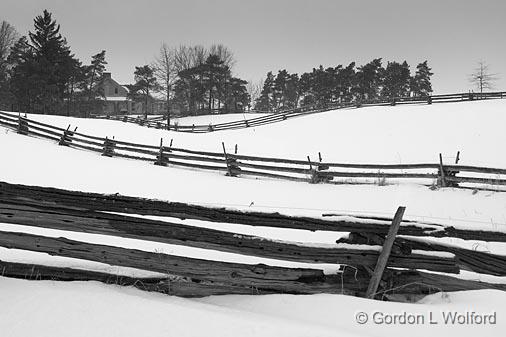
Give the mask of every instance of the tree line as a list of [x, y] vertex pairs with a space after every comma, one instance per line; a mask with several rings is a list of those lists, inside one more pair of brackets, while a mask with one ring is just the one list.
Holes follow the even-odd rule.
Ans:
[[250, 103], [250, 97], [247, 87], [248, 82], [233, 75], [232, 69], [235, 63], [233, 53], [224, 45], [216, 44], [208, 48], [201, 45], [170, 47], [164, 43], [161, 47], [157, 56], [151, 64], [137, 67], [135, 73], [136, 84], [129, 87], [132, 96], [141, 95], [147, 103], [149, 92], [161, 93], [166, 103], [166, 113], [169, 118], [173, 110], [177, 110], [179, 114], [187, 115], [192, 114], [225, 113], [243, 111]]
[[[102, 51], [92, 56], [90, 64], [84, 64], [72, 53], [67, 41], [60, 32], [60, 26], [45, 9], [42, 14], [34, 18], [34, 30], [26, 36], [20, 36], [10, 24], [3, 20], [0, 30], [0, 108], [16, 111], [49, 114], [65, 114], [71, 116], [88, 116], [92, 113], [99, 113], [104, 104], [105, 94], [100, 86], [106, 66], [106, 52]], [[152, 104], [161, 95], [166, 104], [168, 117], [174, 109], [183, 114], [197, 114], [215, 112], [224, 113], [243, 110], [251, 102], [246, 86], [248, 82], [233, 75], [232, 70], [235, 60], [231, 51], [226, 47], [219, 44], [206, 48], [201, 45], [172, 47], [163, 44], [158, 55], [151, 64], [135, 67], [134, 84], [126, 85], [129, 90], [128, 96], [133, 102], [143, 102], [143, 112], [147, 115]]]
[[12, 26], [6, 22], [2, 21], [2, 32], [0, 36], [0, 103], [3, 108], [26, 112], [51, 114], [84, 115], [96, 109], [102, 102], [103, 93], [96, 88], [106, 67], [105, 51], [100, 52], [93, 56], [90, 64], [84, 65], [75, 56], [71, 51], [66, 40], [60, 33], [60, 27], [52, 17], [51, 13], [46, 10], [34, 19], [34, 31], [25, 36], [20, 36]]
[[384, 68], [380, 57], [364, 65], [357, 67], [355, 61], [346, 66], [341, 65], [325, 68], [321, 65], [301, 75], [289, 73], [285, 70], [281, 70], [275, 75], [271, 72], [267, 73], [260, 95], [255, 101], [254, 109], [262, 111], [272, 111], [295, 108], [302, 105], [312, 105], [316, 107], [323, 107], [330, 103], [343, 102], [361, 102], [379, 99], [391, 99], [395, 97], [418, 96], [429, 96], [432, 92], [431, 78], [433, 74], [427, 60], [417, 65], [415, 74], [411, 75], [410, 68], [407, 62], [388, 62]]
[[[147, 115], [155, 101], [166, 103], [164, 112], [168, 118], [175, 113], [181, 115], [236, 112], [251, 108], [262, 111], [273, 111], [310, 105], [319, 107], [338, 102], [363, 102], [371, 100], [410, 96], [426, 97], [432, 93], [431, 78], [433, 74], [427, 61], [418, 64], [412, 75], [408, 62], [389, 61], [385, 66], [381, 58], [374, 59], [366, 64], [357, 67], [354, 61], [346, 66], [324, 67], [320, 66], [300, 75], [283, 70], [267, 73], [265, 80], [256, 83], [248, 82], [235, 75], [233, 69], [236, 61], [231, 50], [218, 43], [207, 48], [201, 45], [182, 45], [173, 47], [163, 43], [151, 64], [135, 67], [133, 84], [126, 85], [129, 90], [128, 96], [133, 102], [143, 102], [143, 112]], [[92, 113], [99, 113], [104, 105], [105, 94], [100, 86], [107, 63], [105, 50], [92, 55], [90, 64], [83, 64], [72, 52], [66, 40], [60, 32], [60, 26], [46, 9], [42, 14], [34, 18], [34, 29], [25, 36], [20, 36], [10, 24], [3, 20], [0, 26], [0, 108], [24, 112], [86, 116]], [[473, 74], [470, 81], [481, 90], [491, 88], [494, 75], [481, 63], [480, 69]]]

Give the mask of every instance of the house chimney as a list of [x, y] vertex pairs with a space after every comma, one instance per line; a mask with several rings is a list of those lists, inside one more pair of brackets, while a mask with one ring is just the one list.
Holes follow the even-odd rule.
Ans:
[[111, 73], [109, 72], [104, 72], [103, 74], [103, 78], [106, 79], [110, 79], [111, 77]]

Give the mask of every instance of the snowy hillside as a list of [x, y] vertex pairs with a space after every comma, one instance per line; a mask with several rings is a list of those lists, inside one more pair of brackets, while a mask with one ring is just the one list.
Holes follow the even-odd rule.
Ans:
[[[220, 336], [335, 336], [337, 331], [346, 336], [376, 336], [387, 332], [386, 325], [355, 323], [355, 313], [362, 311], [370, 314], [375, 311], [420, 313], [448, 311], [489, 313], [498, 312], [496, 326], [480, 327], [479, 335], [496, 337], [504, 326], [506, 294], [494, 291], [475, 291], [431, 296], [419, 304], [384, 303], [337, 295], [293, 296], [289, 295], [247, 296], [224, 296], [192, 300], [176, 298], [90, 282], [33, 282], [0, 278], [0, 326], [9, 326], [6, 336], [22, 336], [28, 332], [18, 317], [30, 317], [37, 335], [48, 336], [65, 333], [77, 336], [102, 335], [139, 336], [195, 335]], [[107, 158], [91, 152], [60, 146], [51, 141], [17, 134], [0, 126], [0, 182], [53, 187], [83, 191], [125, 195], [257, 211], [276, 211], [284, 214], [320, 217], [325, 213], [377, 215], [391, 217], [399, 205], [407, 206], [405, 218], [468, 228], [506, 232], [506, 193], [447, 188], [436, 190], [413, 184], [378, 186], [312, 184], [277, 180], [227, 177], [220, 173], [153, 165], [149, 163], [117, 158]], [[172, 138], [175, 146], [219, 152], [222, 140], [230, 150], [238, 143], [239, 154], [244, 154], [303, 159], [308, 155], [315, 158], [320, 151], [325, 161], [363, 163], [398, 163], [435, 162], [439, 153], [443, 153], [445, 161], [452, 163], [457, 150], [461, 152], [461, 163], [506, 168], [506, 158], [495, 148], [506, 141], [506, 134], [501, 130], [506, 121], [506, 100], [476, 102], [349, 109], [326, 112], [255, 128], [200, 134], [189, 134], [157, 130], [117, 121], [32, 115], [28, 118], [66, 128], [69, 124], [82, 133], [157, 146], [162, 136], [167, 144]], [[172, 254], [214, 260], [306, 267], [302, 264], [102, 235], [76, 233], [0, 223], [1, 231], [23, 232]], [[166, 220], [279, 240], [289, 240], [307, 244], [334, 245], [340, 234], [333, 232], [313, 232], [245, 226], [232, 229], [225, 224], [171, 218]], [[74, 259], [53, 257], [46, 254], [0, 248], [0, 260], [71, 267], [124, 275], [153, 276], [157, 274], [148, 272]], [[392, 327], [399, 333], [425, 337], [427, 332], [446, 337], [450, 332], [472, 337], [479, 331], [466, 325], [446, 325], [442, 323], [422, 329], [399, 325]], [[440, 241], [471, 249], [506, 255], [506, 244], [442, 238]], [[506, 277], [482, 276], [464, 271], [459, 277], [506, 284]], [[329, 273], [335, 272], [337, 265], [309, 265]], [[132, 329], [125, 323], [135, 319], [141, 323]], [[59, 326], [55, 328], [50, 317], [58, 317]]]
[[461, 164], [483, 165], [493, 167], [506, 167], [506, 159], [493, 149], [506, 142], [506, 137], [502, 127], [506, 121], [506, 100], [492, 100], [458, 103], [449, 103], [429, 105], [407, 105], [336, 110], [293, 119], [260, 127], [202, 134], [189, 134], [163, 130], [150, 129], [133, 124], [109, 120], [91, 120], [51, 116], [34, 115], [29, 118], [67, 128], [69, 123], [73, 128], [77, 126], [79, 131], [87, 134], [141, 143], [158, 145], [161, 137], [165, 139], [164, 144], [168, 144], [174, 138], [174, 146], [220, 152], [222, 140], [231, 150], [237, 143], [240, 154], [271, 156], [298, 159], [305, 159], [308, 155], [315, 158], [320, 151], [325, 161], [333, 162], [372, 163], [390, 163], [437, 162], [439, 152], [444, 155], [445, 162], [453, 163], [457, 150], [461, 152]]

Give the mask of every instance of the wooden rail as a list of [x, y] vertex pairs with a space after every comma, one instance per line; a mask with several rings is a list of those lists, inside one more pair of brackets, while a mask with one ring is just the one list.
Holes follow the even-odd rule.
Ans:
[[278, 111], [265, 116], [223, 123], [203, 125], [184, 125], [174, 124], [168, 125], [159, 117], [149, 117], [145, 119], [139, 117], [135, 118], [126, 115], [122, 116], [106, 116], [107, 119], [119, 120], [125, 122], [133, 123], [148, 127], [170, 130], [180, 132], [203, 133], [225, 130], [229, 130], [246, 128], [281, 122], [296, 117], [333, 110], [348, 108], [358, 108], [364, 106], [379, 106], [428, 103], [426, 104], [469, 101], [489, 99], [501, 99], [506, 97], [506, 92], [489, 92], [485, 93], [465, 93], [447, 94], [417, 97], [396, 97], [385, 99], [363, 100], [357, 100], [353, 102], [333, 102], [320, 106], [310, 105]]
[[[80, 259], [152, 271], [166, 276], [157, 278], [137, 279], [117, 276], [116, 283], [182, 296], [204, 296], [212, 294], [253, 294], [276, 293], [310, 294], [319, 293], [342, 293], [364, 296], [370, 277], [368, 271], [375, 265], [391, 219], [384, 224], [373, 218], [343, 225], [338, 221], [328, 221], [316, 218], [291, 217], [266, 213], [251, 213], [114, 195], [106, 195], [0, 183], [0, 222], [26, 226], [32, 226], [73, 232], [90, 233], [201, 248], [209, 251], [221, 251], [273, 259], [308, 263], [308, 268], [289, 268], [258, 264], [234, 263], [186, 257], [73, 240], [63, 237], [55, 238], [25, 233], [0, 231], [0, 247], [27, 250], [57, 256]], [[442, 290], [446, 291], [488, 288], [506, 290], [506, 286], [461, 280], [454, 277], [426, 274], [416, 269], [455, 273], [463, 269], [485, 274], [506, 276], [506, 257], [427, 241], [417, 241], [413, 239], [395, 238], [379, 290], [374, 294], [387, 294], [393, 286], [404, 288], [400, 293], [424, 294]], [[136, 216], [113, 214], [120, 211], [124, 213], [160, 215], [214, 221], [238, 226], [245, 224], [267, 225], [280, 221], [285, 229], [321, 230], [325, 222], [335, 230], [351, 231], [350, 236], [332, 246], [283, 242], [236, 233], [190, 226], [167, 221], [146, 219]], [[3, 276], [35, 279], [92, 280], [113, 283], [112, 278], [106, 274], [81, 270], [0, 261]], [[400, 222], [398, 233], [412, 233], [414, 228], [425, 229], [424, 236], [438, 236], [438, 230], [405, 220]], [[322, 263], [336, 263], [344, 266], [339, 273], [326, 276], [318, 266]], [[470, 238], [485, 240], [498, 233], [466, 230]], [[442, 230], [449, 237], [453, 232]]]
[[69, 127], [65, 129], [29, 119], [22, 116], [10, 113], [0, 112], [0, 125], [12, 129], [21, 134], [45, 138], [56, 142], [60, 145], [96, 152], [104, 156], [140, 160], [164, 166], [179, 166], [197, 169], [219, 171], [231, 176], [251, 176], [317, 183], [331, 183], [336, 184], [353, 183], [383, 184], [417, 181], [422, 185], [432, 186], [503, 190], [506, 185], [506, 169], [464, 165], [436, 163], [394, 164], [343, 163], [316, 161], [308, 159], [302, 160], [244, 155], [228, 152], [212, 152], [181, 148], [170, 145], [161, 145], [138, 144], [115, 139], [87, 135]]

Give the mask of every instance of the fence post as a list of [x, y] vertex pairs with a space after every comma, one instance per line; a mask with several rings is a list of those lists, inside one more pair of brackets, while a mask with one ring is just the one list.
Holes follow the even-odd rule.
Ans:
[[163, 138], [160, 139], [159, 153], [157, 157], [156, 157], [157, 159], [154, 164], [160, 166], [167, 166], [169, 161], [169, 160], [168, 156], [165, 156], [164, 151], [163, 142]]
[[322, 157], [321, 152], [318, 152], [319, 163], [317, 166], [316, 170], [317, 182], [323, 182], [327, 183], [332, 180], [333, 180], [333, 177], [331, 176], [322, 175], [321, 172], [322, 171], [328, 170], [330, 168], [328, 165], [322, 164]]
[[438, 185], [441, 187], [446, 187], [446, 180], [444, 168], [442, 156], [441, 152], [439, 155], [439, 178]]
[[308, 164], [309, 164], [310, 176], [309, 182], [312, 184], [315, 184], [320, 182], [320, 177], [318, 173], [318, 167], [317, 167], [313, 169], [313, 166], [310, 159], [310, 156], [307, 156]]
[[232, 177], [236, 177], [239, 173], [241, 169], [240, 168], [237, 164], [237, 162], [235, 158], [230, 158], [226, 151], [225, 145], [222, 141], [222, 146], [227, 167], [227, 171], [228, 171], [227, 175]]
[[373, 299], [375, 296], [385, 268], [387, 264], [392, 248], [396, 236], [405, 211], [406, 207], [400, 206], [397, 210], [391, 225], [380, 254], [368, 287], [366, 294], [366, 298]]
[[432, 97], [430, 96], [428, 96], [427, 103], [427, 104], [431, 105], [429, 104], [432, 104]]
[[112, 157], [114, 155], [114, 151], [115, 145], [114, 140], [108, 139], [108, 137], [107, 136], [104, 142], [104, 146], [103, 149], [102, 156]]
[[[58, 144], [62, 146], [68, 146], [71, 141], [72, 141], [69, 137], [69, 135], [73, 135], [73, 134], [70, 130], [69, 132], [70, 125], [70, 123], [67, 128], [63, 133]], [[76, 129], [77, 131], [77, 128]]]
[[18, 118], [18, 122], [17, 133], [20, 134], [24, 135], [28, 135], [29, 131], [28, 126], [28, 122], [19, 115]]

